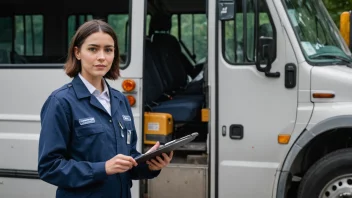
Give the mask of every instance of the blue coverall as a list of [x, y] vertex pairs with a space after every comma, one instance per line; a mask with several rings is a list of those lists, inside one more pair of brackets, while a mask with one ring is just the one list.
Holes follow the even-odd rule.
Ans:
[[105, 162], [118, 154], [122, 154], [135, 157], [141, 154], [136, 150], [137, 137], [132, 112], [128, 101], [124, 95], [108, 85], [110, 95], [111, 111], [111, 117], [93, 94], [92, 96], [80, 78], [77, 75], [71, 82], [56, 90], [50, 95], [44, 104], [41, 113], [41, 130], [39, 142], [38, 172], [41, 179], [58, 187], [56, 193], [56, 198], [67, 197], [76, 197], [113, 198], [131, 198], [132, 179], [150, 179], [159, 175], [160, 171], [150, 171], [148, 167], [145, 163], [139, 165], [124, 173], [107, 176], [105, 169]]

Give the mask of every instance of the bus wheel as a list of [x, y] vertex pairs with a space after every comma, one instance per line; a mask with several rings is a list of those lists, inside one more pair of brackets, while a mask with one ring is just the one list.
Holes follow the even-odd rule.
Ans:
[[312, 197], [321, 198], [352, 198], [352, 148], [348, 148], [335, 151], [325, 156], [310, 167], [306, 174], [304, 176], [299, 187], [298, 194], [298, 198], [314, 198]]

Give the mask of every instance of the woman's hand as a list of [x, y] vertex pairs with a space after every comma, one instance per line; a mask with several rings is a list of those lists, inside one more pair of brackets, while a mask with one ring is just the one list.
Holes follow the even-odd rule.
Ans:
[[[157, 155], [156, 160], [154, 159], [149, 160], [146, 162], [149, 166], [149, 169], [152, 171], [156, 171], [160, 170], [165, 167], [171, 162], [173, 155], [173, 151], [171, 151], [169, 155], [162, 153], [163, 159]], [[159, 148], [160, 144], [158, 141], [153, 147], [146, 152], [147, 153], [148, 153], [155, 150]]]
[[130, 156], [122, 155], [123, 154], [119, 154], [109, 160], [105, 163], [105, 169], [107, 174], [110, 175], [118, 173], [122, 173], [127, 171], [131, 169], [135, 166], [137, 166], [137, 162]]
[[161, 157], [157, 156], [156, 159], [158, 160], [153, 159], [149, 160], [146, 162], [149, 166], [149, 169], [152, 171], [156, 171], [160, 170], [168, 165], [172, 159], [173, 155], [173, 151], [172, 150], [168, 156], [166, 153], [162, 153], [163, 159]]

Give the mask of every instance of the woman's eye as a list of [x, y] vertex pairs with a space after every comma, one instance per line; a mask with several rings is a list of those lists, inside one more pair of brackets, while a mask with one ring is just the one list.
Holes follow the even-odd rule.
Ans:
[[113, 52], [113, 49], [109, 48], [105, 49], [106, 52]]
[[87, 50], [94, 52], [96, 51], [96, 48], [90, 48]]

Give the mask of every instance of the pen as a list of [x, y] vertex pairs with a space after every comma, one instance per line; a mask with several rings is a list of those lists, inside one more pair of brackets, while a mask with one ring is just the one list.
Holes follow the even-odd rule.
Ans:
[[124, 129], [121, 123], [119, 122], [118, 122], [121, 129], [121, 137], [124, 137], [123, 130]]

